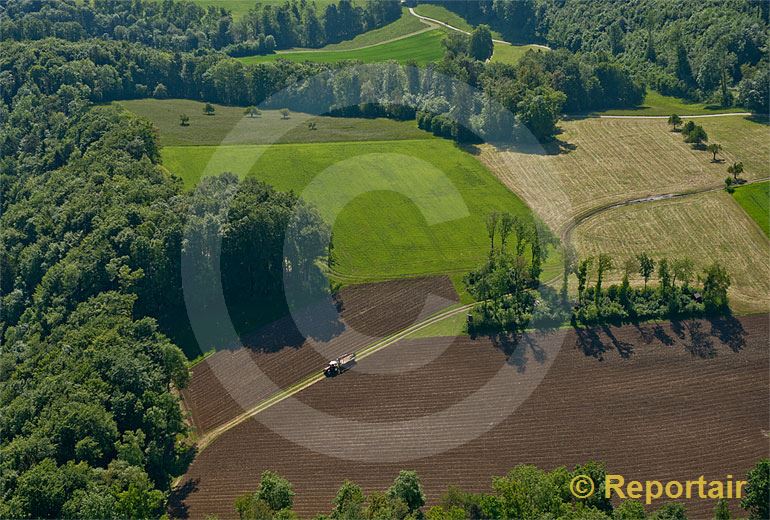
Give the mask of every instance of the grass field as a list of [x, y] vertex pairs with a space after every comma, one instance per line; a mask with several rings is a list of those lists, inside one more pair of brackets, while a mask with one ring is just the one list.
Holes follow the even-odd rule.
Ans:
[[508, 45], [496, 43], [494, 46], [494, 52], [491, 61], [512, 64], [517, 63], [524, 55], [527, 51], [532, 50], [539, 52], [546, 51], [543, 48], [532, 45]]
[[767, 138], [767, 126], [750, 121], [740, 115], [698, 120], [709, 133], [711, 140], [724, 144], [723, 163], [711, 163], [711, 154], [693, 149], [684, 142], [681, 135], [672, 131], [663, 119], [606, 119], [588, 118], [561, 122], [562, 133], [558, 137], [561, 143], [548, 147], [548, 153], [531, 153], [513, 150], [500, 151], [485, 145], [482, 149], [481, 158], [500, 179], [523, 199], [554, 229], [560, 232], [572, 218], [592, 209], [625, 200], [720, 185], [726, 176], [727, 162], [735, 160], [743, 161], [746, 166], [745, 179], [754, 179], [770, 176], [770, 168], [766, 160], [770, 153], [770, 142]]
[[421, 21], [416, 17], [409, 14], [407, 9], [402, 9], [402, 16], [397, 20], [383, 27], [363, 33], [350, 40], [325, 46], [318, 51], [337, 50], [346, 50], [357, 49], [382, 43], [411, 34], [421, 31], [428, 30], [431, 26]]
[[[293, 112], [288, 120], [284, 120], [278, 110], [263, 110], [261, 116], [253, 118], [245, 116], [243, 108], [215, 105], [215, 115], [209, 117], [203, 113], [204, 102], [177, 99], [165, 100], [143, 99], [118, 102], [126, 109], [150, 120], [159, 129], [161, 142], [165, 146], [237, 144], [256, 144], [407, 139], [432, 139], [432, 135], [417, 128], [414, 121], [396, 121], [388, 119], [371, 119], [322, 117]], [[178, 116], [183, 113], [190, 117], [189, 126], [180, 126]], [[307, 123], [311, 120], [316, 123], [316, 130], [310, 130]]]
[[381, 44], [358, 49], [340, 50], [296, 51], [287, 51], [267, 55], [238, 58], [245, 63], [258, 63], [283, 59], [299, 62], [305, 61], [326, 62], [335, 62], [345, 60], [359, 60], [365, 63], [393, 60], [403, 63], [414, 61], [417, 65], [421, 65], [440, 60], [443, 55], [443, 49], [441, 42], [445, 33], [439, 30], [430, 30], [415, 35]]
[[[162, 152], [165, 166], [183, 178], [189, 188], [203, 176], [228, 171], [241, 175], [254, 175], [281, 190], [293, 190], [317, 206], [326, 220], [334, 223], [335, 269], [346, 281], [375, 280], [410, 275], [468, 270], [478, 264], [487, 253], [488, 243], [484, 224], [486, 215], [493, 210], [508, 211], [520, 215], [529, 215], [529, 209], [488, 172], [478, 161], [446, 140], [424, 139], [378, 142], [293, 144], [267, 146], [248, 145], [183, 147], [165, 147]], [[559, 259], [555, 253], [547, 264], [542, 278], [549, 279], [558, 273]]]
[[[574, 231], [575, 246], [581, 255], [596, 255], [601, 252], [610, 254], [620, 266], [624, 259], [646, 251], [658, 259], [665, 256], [671, 259], [689, 256], [700, 269], [717, 260], [727, 268], [732, 278], [732, 285], [729, 292], [732, 307], [739, 312], [767, 312], [770, 308], [770, 241], [726, 192], [712, 192], [683, 198], [623, 207], [603, 213], [580, 224]], [[610, 278], [617, 281], [622, 274], [616, 270]]]
[[733, 195], [736, 201], [759, 226], [767, 236], [770, 236], [770, 182], [763, 182], [737, 188]]
[[737, 112], [743, 112], [747, 110], [737, 107], [730, 107], [724, 108], [707, 104], [687, 101], [676, 97], [663, 95], [653, 90], [648, 90], [641, 106], [631, 109], [616, 109], [599, 112], [596, 112], [603, 115], [630, 115], [659, 116], [677, 114], [682, 116], [687, 115], [710, 114]]
[[[474, 28], [468, 21], [459, 15], [441, 6], [432, 4], [420, 4], [413, 8], [416, 14], [435, 19], [467, 32], [471, 32]], [[492, 31], [492, 37], [495, 39], [503, 39], [501, 35], [496, 31]]]

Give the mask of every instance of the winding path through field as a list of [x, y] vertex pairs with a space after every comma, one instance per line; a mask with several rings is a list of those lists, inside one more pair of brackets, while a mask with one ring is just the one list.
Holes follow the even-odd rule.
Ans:
[[[560, 236], [562, 243], [569, 243], [571, 240], [571, 235], [576, 227], [587, 220], [605, 212], [626, 206], [685, 197], [703, 193], [714, 192], [720, 191], [724, 189], [724, 184], [718, 184], [697, 189], [671, 193], [659, 194], [642, 198], [629, 199], [596, 207], [577, 215], [569, 221]], [[770, 177], [764, 177], [746, 181], [741, 184], [741, 186], [768, 181]]]

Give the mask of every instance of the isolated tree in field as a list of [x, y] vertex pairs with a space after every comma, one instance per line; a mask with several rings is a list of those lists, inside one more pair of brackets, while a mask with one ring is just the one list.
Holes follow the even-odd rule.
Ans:
[[770, 518], [770, 459], [765, 458], [759, 461], [755, 467], [749, 471], [747, 478], [748, 483], [744, 497], [740, 506], [749, 512], [749, 518], [753, 520], [765, 519]]
[[311, 122], [308, 122], [308, 129], [312, 131], [317, 130], [317, 123], [313, 121], [309, 121]]
[[250, 106], [245, 109], [244, 114], [249, 116], [251, 118], [257, 117], [261, 115], [261, 111], [255, 106]]
[[487, 215], [486, 222], [486, 226], [487, 234], [490, 240], [490, 255], [494, 254], [494, 239], [498, 225], [500, 220], [500, 216], [498, 212], [494, 211]]
[[702, 126], [698, 125], [694, 125], [694, 127], [688, 132], [683, 132], [685, 135], [685, 142], [692, 144], [699, 145], [703, 142], [708, 141], [708, 136]]
[[734, 179], [734, 183], [738, 181], [738, 176], [744, 171], [743, 162], [733, 162], [727, 169], [728, 173], [732, 175]]
[[472, 31], [468, 45], [468, 54], [476, 60], [481, 61], [485, 61], [491, 57], [493, 53], [493, 43], [490, 29], [488, 25], [481, 24]]
[[722, 149], [722, 145], [717, 143], [712, 143], [708, 145], [707, 150], [708, 152], [713, 154], [712, 161], [713, 162], [717, 162], [717, 160], [716, 156], [720, 153]]
[[179, 119], [180, 117], [180, 126], [189, 126], [189, 116], [185, 114], [180, 114]]
[[281, 108], [280, 111], [281, 116], [283, 120], [289, 119], [290, 113], [290, 111], [286, 108]]
[[645, 289], [646, 289], [649, 280], [655, 268], [655, 261], [645, 253], [641, 253], [637, 258], [639, 265], [639, 274], [643, 277]]
[[677, 131], [678, 127], [682, 122], [682, 120], [680, 116], [676, 114], [673, 114], [669, 116], [668, 120], [668, 124], [672, 125], [672, 131]]
[[203, 110], [205, 115], [213, 115], [215, 114], [215, 110], [214, 106], [210, 103], [206, 103]]
[[605, 273], [613, 268], [613, 263], [612, 258], [608, 255], [603, 253], [598, 256], [597, 263], [597, 279], [595, 296], [595, 300], [597, 304], [600, 300], [602, 291], [602, 286], [603, 278]]
[[691, 132], [692, 132], [696, 125], [695, 124], [692, 120], [688, 120], [684, 125], [681, 133], [686, 137]]
[[387, 494], [390, 498], [394, 498], [402, 500], [407, 506], [410, 512], [418, 511], [425, 503], [425, 496], [422, 489], [420, 480], [415, 471], [408, 471], [402, 470], [396, 478], [392, 486], [388, 489]]

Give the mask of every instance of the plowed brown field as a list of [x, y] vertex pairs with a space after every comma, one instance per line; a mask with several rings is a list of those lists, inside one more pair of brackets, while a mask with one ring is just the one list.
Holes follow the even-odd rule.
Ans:
[[[767, 457], [770, 422], [768, 316], [753, 316], [738, 320], [700, 321], [602, 328], [590, 331], [565, 331], [524, 337], [515, 348], [488, 339], [442, 338], [402, 341], [363, 360], [357, 368], [337, 378], [323, 381], [226, 432], [197, 457], [173, 499], [175, 516], [201, 518], [211, 512], [223, 519], [236, 517], [233, 505], [236, 496], [256, 488], [262, 470], [275, 470], [295, 484], [295, 510], [303, 517], [330, 510], [333, 496], [344, 479], [356, 481], [368, 492], [385, 489], [401, 469], [415, 469], [421, 477], [430, 505], [452, 484], [473, 491], [489, 490], [492, 476], [503, 474], [519, 463], [531, 463], [547, 469], [562, 465], [571, 466], [593, 459], [605, 461], [608, 471], [633, 479], [724, 479], [727, 474], [742, 476], [762, 457]], [[691, 518], [711, 517], [713, 501], [686, 501]]]
[[457, 295], [448, 277], [425, 277], [345, 287], [338, 295], [342, 322], [332, 327], [340, 330], [336, 336], [319, 340], [303, 338], [290, 318], [285, 318], [243, 339], [246, 348], [219, 351], [194, 367], [190, 384], [182, 393], [187, 408], [191, 413], [193, 423], [198, 433], [202, 434], [226, 422], [270, 395], [280, 388], [284, 388], [321, 369], [325, 362], [345, 353], [357, 350], [376, 339], [393, 333], [458, 301]]

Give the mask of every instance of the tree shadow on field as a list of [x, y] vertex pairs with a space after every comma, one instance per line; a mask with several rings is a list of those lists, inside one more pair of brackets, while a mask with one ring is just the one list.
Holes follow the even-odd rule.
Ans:
[[687, 320], [684, 325], [690, 338], [684, 348], [694, 356], [706, 359], [712, 358], [716, 356], [716, 349], [709, 333], [705, 331], [702, 322], [695, 320]]
[[746, 332], [741, 322], [731, 315], [716, 317], [709, 319], [711, 326], [711, 335], [716, 336], [722, 342], [729, 346], [732, 351], [737, 353], [745, 347], [746, 343]]
[[636, 328], [645, 344], [650, 344], [655, 340], [666, 346], [672, 346], [675, 344], [675, 340], [668, 334], [663, 326], [659, 323], [647, 325], [636, 323], [634, 325]]
[[[610, 326], [606, 325], [600, 327], [595, 327], [583, 329], [577, 327], [575, 330], [577, 338], [577, 346], [586, 356], [593, 357], [600, 361], [604, 361], [604, 356], [607, 351], [614, 349], [623, 359], [627, 359], [634, 353], [634, 345], [616, 337]], [[603, 339], [599, 332], [603, 333], [606, 339]]]
[[168, 506], [168, 513], [171, 518], [176, 518], [185, 519], [189, 518], [189, 508], [184, 502], [191, 494], [198, 490], [199, 478], [188, 480], [180, 487], [172, 491], [169, 497]]
[[602, 330], [606, 336], [610, 339], [612, 345], [617, 351], [620, 356], [625, 359], [629, 358], [633, 352], [634, 348], [632, 344], [628, 342], [618, 339], [614, 334], [609, 326], [606, 325], [602, 326]]
[[496, 334], [490, 335], [490, 339], [495, 347], [499, 349], [508, 357], [507, 363], [516, 367], [517, 371], [521, 373], [525, 372], [530, 359], [528, 353], [532, 353], [532, 361], [542, 365], [547, 359], [547, 353], [539, 344], [536, 338], [530, 334], [514, 333], [508, 334]]
[[603, 361], [607, 346], [594, 328], [588, 328], [584, 329], [580, 328], [576, 328], [575, 330], [577, 342], [577, 346], [586, 356], [593, 357], [600, 361]]

